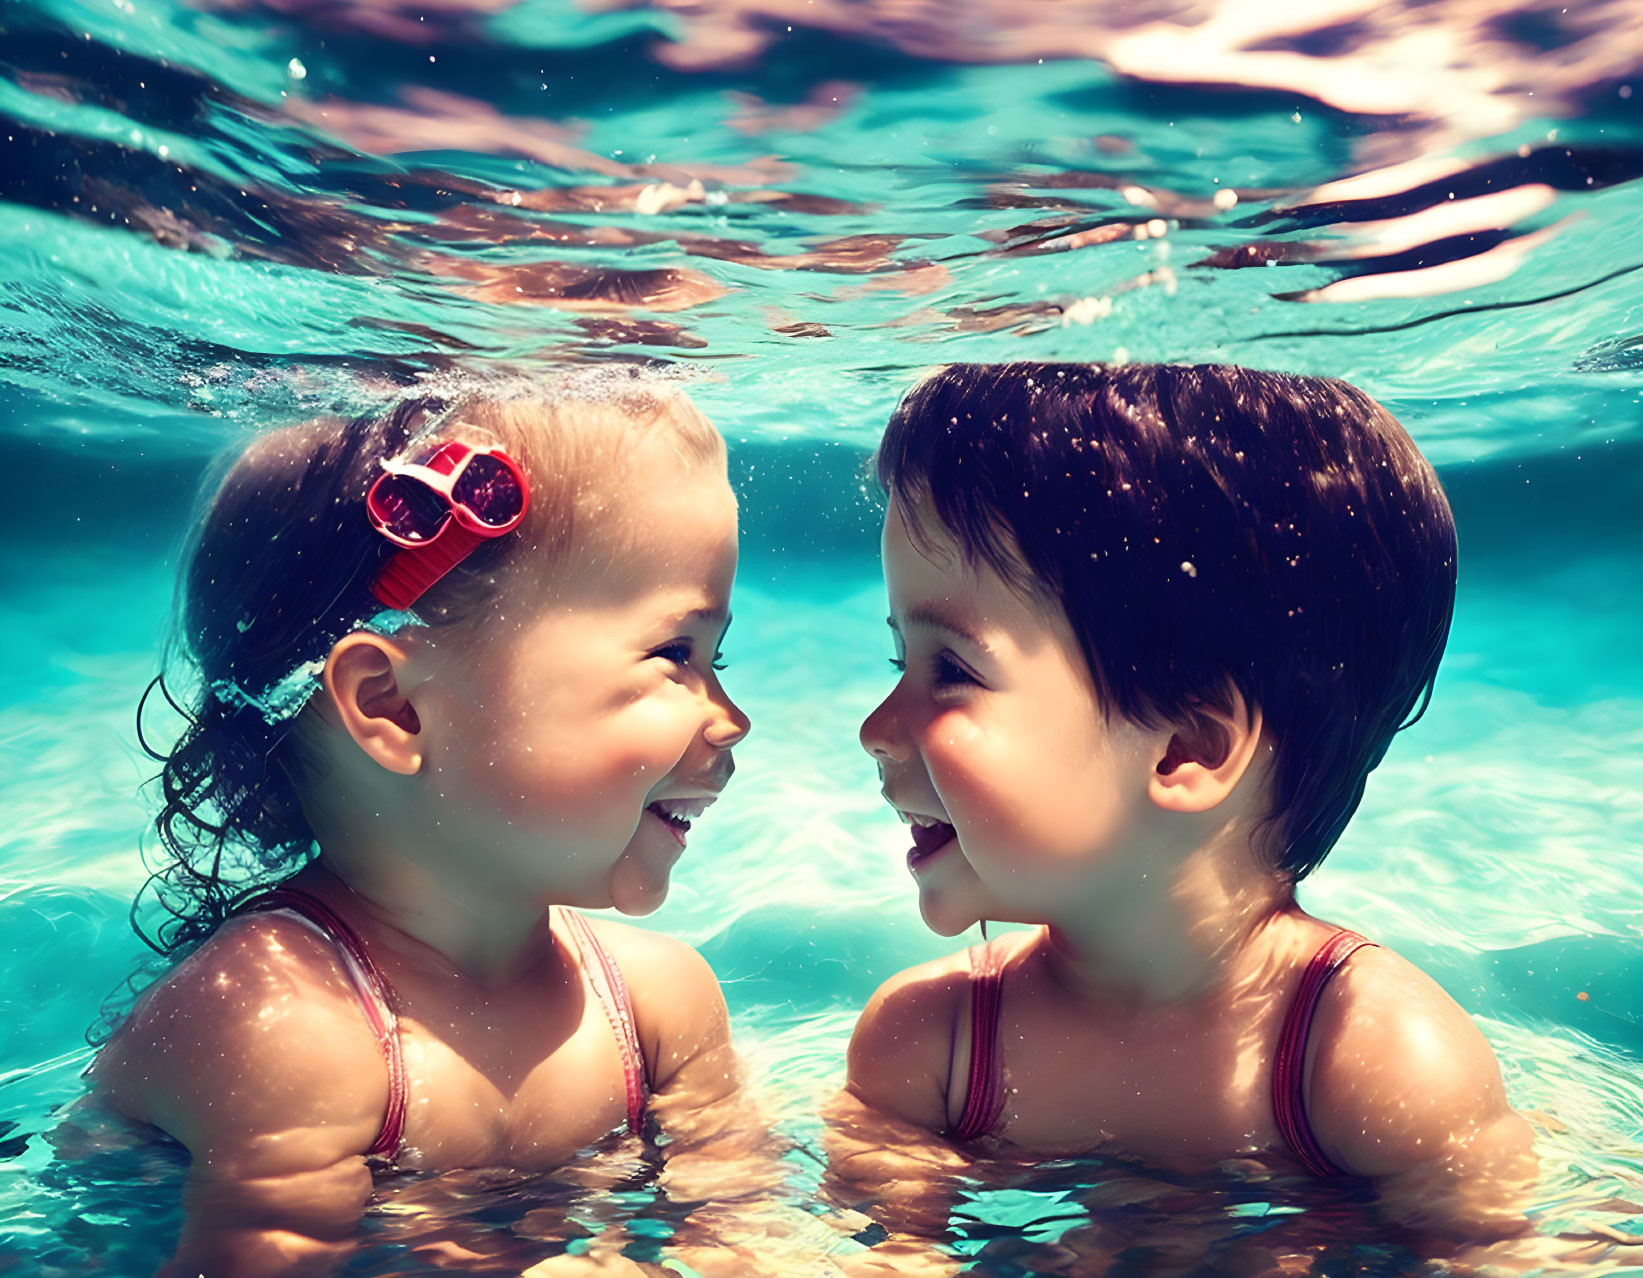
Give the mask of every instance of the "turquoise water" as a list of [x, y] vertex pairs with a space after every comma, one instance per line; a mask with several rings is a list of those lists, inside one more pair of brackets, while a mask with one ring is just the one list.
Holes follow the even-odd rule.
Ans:
[[[889, 683], [873, 501], [861, 467], [891, 404], [922, 366], [954, 358], [1215, 359], [1352, 378], [1389, 404], [1439, 466], [1457, 512], [1464, 558], [1457, 620], [1432, 711], [1394, 745], [1341, 845], [1302, 892], [1308, 908], [1373, 934], [1428, 968], [1479, 1021], [1542, 1136], [1544, 1229], [1584, 1220], [1643, 1230], [1643, 946], [1643, 117], [1641, 42], [1619, 21], [1599, 51], [1553, 29], [1495, 39], [1496, 87], [1435, 63], [1408, 100], [1368, 114], [1319, 101], [1386, 38], [1375, 24], [1289, 42], [1315, 72], [1253, 87], [1174, 86], [1112, 69], [1138, 57], [1095, 17], [1045, 33], [1003, 12], [949, 25], [871, 4], [798, 21], [769, 4], [721, 25], [634, 5], [591, 14], [544, 0], [435, 14], [387, 5], [203, 5], [54, 2], [0, 9], [0, 433], [11, 459], [0, 552], [0, 918], [0, 1270], [145, 1273], [174, 1231], [178, 1159], [164, 1148], [85, 1161], [53, 1151], [54, 1110], [79, 1096], [85, 1031], [144, 956], [126, 923], [147, 809], [132, 716], [169, 608], [174, 554], [205, 461], [262, 426], [368, 405], [419, 376], [632, 356], [680, 365], [729, 439], [746, 541], [726, 683], [755, 720], [732, 791], [696, 833], [668, 905], [649, 922], [700, 947], [724, 980], [740, 1038], [797, 1147], [795, 1204], [815, 1181], [816, 1103], [835, 1084], [852, 1017], [882, 978], [950, 947], [919, 924], [898, 833], [854, 732]], [[1288, 1199], [1226, 1185], [1185, 1187], [1166, 1220], [1104, 1207], [1145, 1172], [1077, 1164], [976, 1193], [965, 1206], [969, 1248], [1051, 1240], [1079, 1220], [1227, 1239]], [[654, 1195], [472, 1180], [445, 1186], [435, 1214], [511, 1260], [531, 1256], [531, 1212], [668, 1228]], [[390, 1191], [351, 1273], [414, 1272], [403, 1236], [421, 1185]], [[1358, 1234], [1340, 1252], [1365, 1273], [1414, 1268], [1391, 1244]], [[1317, 187], [1353, 174], [1379, 183], [1381, 204], [1344, 207]], [[1334, 301], [1315, 292], [1341, 281], [1390, 295]], [[1417, 19], [1477, 37], [1442, 4]], [[766, 40], [737, 61], [733, 31]], [[1451, 169], [1432, 187], [1411, 163]]]

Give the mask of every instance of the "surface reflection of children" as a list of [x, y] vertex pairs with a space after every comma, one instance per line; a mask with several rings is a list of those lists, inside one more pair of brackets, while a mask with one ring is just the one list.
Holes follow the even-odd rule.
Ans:
[[[911, 391], [893, 417], [876, 462], [890, 501], [882, 540], [899, 682], [861, 729], [889, 801], [912, 827], [908, 859], [926, 924], [949, 936], [986, 919], [1035, 925], [892, 977], [863, 1013], [850, 1049], [848, 1089], [835, 1108], [833, 1174], [841, 1192], [909, 1234], [940, 1232], [947, 1203], [909, 1188], [967, 1164], [965, 1146], [1030, 1158], [1106, 1152], [1189, 1172], [1248, 1156], [1318, 1177], [1373, 1180], [1385, 1213], [1408, 1225], [1483, 1237], [1520, 1227], [1515, 1195], [1535, 1174], [1530, 1128], [1508, 1105], [1497, 1062], [1470, 1018], [1427, 976], [1392, 952], [1298, 908], [1294, 886], [1330, 852], [1397, 730], [1425, 707], [1449, 630], [1456, 576], [1455, 528], [1437, 478], [1400, 425], [1364, 393], [1337, 381], [1217, 367], [1026, 365], [949, 367]], [[895, 1266], [894, 1239], [862, 1266]]]
[[[200, 680], [182, 737], [166, 759], [160, 835], [172, 859], [156, 878], [170, 918], [155, 943], [185, 959], [141, 1001], [95, 1062], [94, 1083], [111, 1107], [175, 1136], [193, 1155], [175, 1273], [309, 1273], [345, 1254], [378, 1167], [549, 1169], [612, 1132], [660, 1124], [668, 1181], [677, 1189], [710, 1170], [717, 1195], [735, 1178], [723, 1168], [761, 1138], [738, 1093], [724, 1001], [708, 965], [678, 941], [575, 912], [600, 906], [643, 915], [662, 903], [691, 825], [725, 784], [748, 721], [722, 690], [716, 665], [737, 559], [736, 514], [721, 437], [680, 392], [615, 372], [512, 396], [408, 400], [383, 416], [279, 430], [248, 447], [211, 500], [185, 571], [181, 643]], [[250, 865], [260, 896], [228, 868]]]

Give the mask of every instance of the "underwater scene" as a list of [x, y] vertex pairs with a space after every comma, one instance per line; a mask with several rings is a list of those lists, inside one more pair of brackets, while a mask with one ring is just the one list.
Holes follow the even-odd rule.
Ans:
[[[1226, 363], [1347, 379], [1388, 407], [1438, 470], [1459, 527], [1459, 602], [1430, 709], [1394, 741], [1337, 848], [1298, 891], [1303, 907], [1387, 944], [1433, 976], [1484, 1032], [1541, 1156], [1532, 1222], [1546, 1238], [1579, 1235], [1589, 1272], [1643, 1272], [1643, 8], [1627, 0], [1535, 5], [1506, 0], [1352, 0], [1291, 10], [1235, 1], [907, 0], [5, 0], [0, 6], [0, 429], [8, 488], [0, 512], [0, 1275], [152, 1274], [176, 1243], [187, 1154], [171, 1143], [106, 1148], [65, 1121], [105, 1026], [165, 967], [131, 929], [131, 905], [154, 856], [155, 764], [138, 742], [137, 701], [160, 668], [184, 537], [215, 459], [272, 427], [379, 408], [409, 388], [623, 361], [671, 371], [727, 438], [742, 541], [723, 683], [754, 724], [722, 801], [697, 825], [664, 907], [641, 922], [696, 947], [722, 981], [739, 1048], [784, 1143], [793, 1274], [870, 1249], [875, 1231], [825, 1201], [823, 1119], [857, 1014], [887, 977], [962, 946], [921, 923], [904, 834], [857, 732], [896, 680], [878, 542], [886, 508], [869, 463], [890, 411], [926, 369], [958, 361]], [[989, 1273], [1451, 1273], [1376, 1220], [1363, 1200], [1273, 1175], [1199, 1177], [1093, 1157], [1007, 1165], [963, 1181], [944, 1245], [956, 1268]], [[346, 1274], [519, 1273], [618, 1228], [634, 1261], [656, 1265], [679, 1222], [645, 1149], [619, 1141], [547, 1176], [475, 1171], [380, 1178]], [[1294, 1243], [1289, 1264], [1265, 1269], [1249, 1245], [1276, 1228]], [[151, 701], [143, 730], [164, 741], [181, 722]]]

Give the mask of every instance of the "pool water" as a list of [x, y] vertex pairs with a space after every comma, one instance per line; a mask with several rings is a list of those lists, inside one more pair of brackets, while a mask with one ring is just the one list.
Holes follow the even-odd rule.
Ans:
[[[1366, 94], [1349, 72], [1383, 64], [1394, 18], [1481, 40], [1460, 6], [1428, 5], [1288, 38], [1282, 73], [1185, 43], [1168, 68], [1093, 8], [1053, 31], [1003, 9], [949, 25], [875, 4], [795, 18], [776, 4], [725, 6], [717, 25], [691, 10], [527, 0], [458, 7], [48, 0], [0, 9], [0, 431], [8, 456], [0, 598], [0, 1272], [148, 1273], [175, 1237], [181, 1158], [167, 1146], [87, 1154], [56, 1113], [81, 1094], [86, 1034], [145, 961], [127, 922], [148, 808], [133, 716], [169, 611], [176, 548], [207, 460], [267, 425], [367, 407], [417, 378], [628, 357], [678, 365], [729, 439], [745, 540], [725, 682], [755, 722], [728, 796], [698, 827], [657, 926], [699, 947], [723, 979], [740, 1040], [791, 1140], [795, 1211], [815, 1211], [820, 1103], [837, 1083], [853, 1015], [888, 974], [953, 947], [919, 924], [899, 831], [854, 733], [890, 683], [874, 498], [862, 468], [891, 405], [922, 367], [959, 358], [1218, 360], [1350, 378], [1388, 404], [1438, 465], [1456, 511], [1464, 556], [1456, 622], [1432, 710], [1396, 741], [1338, 849], [1301, 891], [1306, 908], [1371, 934], [1427, 968], [1481, 1024], [1542, 1141], [1541, 1228], [1643, 1226], [1643, 291], [1643, 58], [1624, 13], [1597, 45], [1575, 16], [1489, 28], [1496, 76], [1481, 85], [1459, 56]], [[1312, 1214], [1324, 1272], [1417, 1273], [1422, 1264], [1342, 1204], [1282, 1184], [1189, 1183], [1142, 1169], [1074, 1161], [972, 1185], [956, 1219], [960, 1250], [1014, 1273], [1100, 1233], [1134, 1271], [1217, 1259], [1279, 1219]], [[644, 1152], [621, 1146], [558, 1178], [434, 1177], [387, 1185], [350, 1274], [418, 1272], [417, 1239], [442, 1230], [515, 1273], [552, 1242], [621, 1224], [641, 1254], [676, 1223], [648, 1184]]]

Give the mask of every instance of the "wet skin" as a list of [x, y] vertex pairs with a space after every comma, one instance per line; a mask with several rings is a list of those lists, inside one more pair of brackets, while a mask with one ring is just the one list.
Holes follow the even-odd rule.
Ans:
[[[736, 513], [721, 461], [686, 467], [665, 439], [649, 437], [628, 451], [609, 500], [585, 520], [571, 558], [505, 583], [503, 603], [478, 639], [412, 628], [391, 639], [359, 633], [338, 643], [301, 727], [324, 762], [303, 798], [323, 854], [298, 880], [359, 932], [397, 992], [410, 1096], [402, 1167], [433, 1170], [487, 1166], [547, 1170], [625, 1123], [624, 1087], [616, 1039], [552, 905], [648, 912], [660, 904], [686, 843], [677, 813], [701, 809], [731, 775], [730, 750], [749, 728], [712, 667], [727, 622], [736, 558]], [[389, 1091], [383, 1057], [329, 946], [290, 918], [256, 916], [231, 921], [146, 996], [96, 1063], [98, 1101], [177, 1137], [194, 1156], [175, 1273], [314, 1273], [344, 1254], [372, 1185], [363, 1155], [381, 1128]], [[680, 1193], [760, 1147], [764, 1132], [740, 1093], [723, 998], [708, 965], [684, 944], [600, 918], [592, 926], [627, 978], [653, 1095], [648, 1112], [671, 1137], [662, 1184]]]
[[[1300, 911], [1260, 845], [1270, 747], [1258, 711], [1239, 698], [1190, 722], [1146, 728], [1106, 714], [1060, 607], [1021, 595], [988, 567], [969, 565], [930, 514], [915, 540], [896, 499], [886, 519], [882, 549], [901, 678], [862, 727], [862, 743], [878, 764], [886, 797], [915, 827], [908, 859], [926, 923], [952, 935], [985, 918], [1034, 925], [994, 942], [1005, 968], [1002, 1025], [1006, 1101], [993, 1143], [1012, 1156], [1118, 1153], [1163, 1168], [1203, 1171], [1240, 1156], [1292, 1167], [1277, 1130], [1269, 1089], [1278, 1030], [1302, 967], [1336, 928]], [[1429, 978], [1386, 948], [1359, 951], [1326, 990], [1309, 1040], [1306, 1069], [1308, 1117], [1324, 1150], [1342, 1167], [1376, 1182], [1386, 1216], [1443, 1234], [1485, 1238], [1522, 1228], [1518, 1199], [1536, 1174], [1529, 1126], [1509, 1108], [1495, 1058], [1469, 1017]], [[938, 1185], [953, 1155], [931, 1138], [958, 1119], [968, 1064], [968, 954], [962, 952], [893, 976], [864, 1011], [850, 1048], [848, 1087], [833, 1108], [833, 1176], [851, 1205], [901, 1203], [909, 1238], [944, 1222], [944, 1192], [921, 1195], [910, 1187]], [[938, 1263], [915, 1245], [896, 1263]]]

